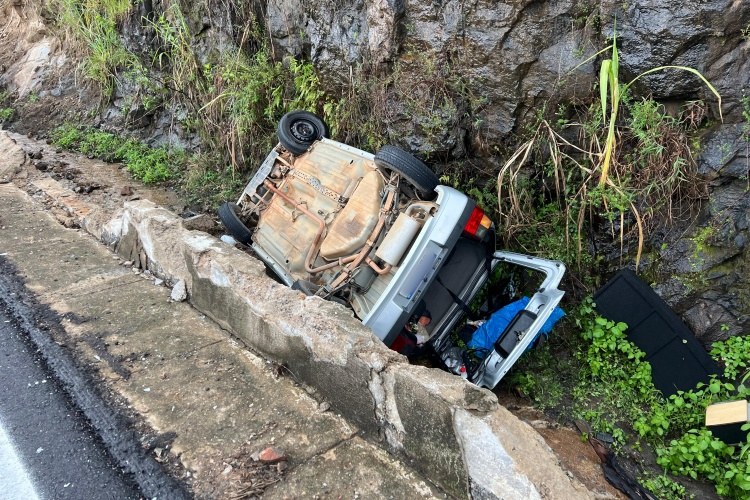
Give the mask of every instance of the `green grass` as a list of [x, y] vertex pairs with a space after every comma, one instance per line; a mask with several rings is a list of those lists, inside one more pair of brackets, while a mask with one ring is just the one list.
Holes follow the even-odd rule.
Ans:
[[133, 176], [145, 184], [151, 184], [163, 182], [174, 179], [178, 173], [185, 167], [187, 160], [187, 155], [182, 151], [160, 147], [152, 148], [136, 140], [123, 138], [110, 133], [89, 128], [81, 129], [73, 125], [68, 124], [57, 128], [51, 134], [53, 143], [64, 148], [80, 152], [90, 157], [95, 157], [110, 162], [122, 162]]
[[140, 66], [140, 62], [136, 56], [125, 48], [119, 36], [118, 23], [132, 11], [134, 4], [129, 0], [52, 0], [48, 8], [55, 16], [60, 27], [70, 33], [74, 38], [83, 42], [86, 48], [86, 57], [82, 67], [84, 74], [89, 78], [99, 83], [105, 94], [110, 95], [114, 89], [115, 79], [120, 71], [131, 70]]

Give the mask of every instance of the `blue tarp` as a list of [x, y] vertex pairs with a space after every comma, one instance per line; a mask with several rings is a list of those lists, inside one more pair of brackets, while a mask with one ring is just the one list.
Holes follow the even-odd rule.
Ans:
[[[505, 306], [497, 311], [475, 331], [468, 345], [469, 348], [479, 350], [491, 350], [501, 334], [507, 327], [519, 311], [523, 310], [530, 300], [527, 296], [522, 298]], [[548, 335], [554, 326], [565, 314], [561, 308], [556, 307], [551, 314], [538, 333], [537, 336], [541, 334]], [[533, 341], [529, 346], [533, 346]]]

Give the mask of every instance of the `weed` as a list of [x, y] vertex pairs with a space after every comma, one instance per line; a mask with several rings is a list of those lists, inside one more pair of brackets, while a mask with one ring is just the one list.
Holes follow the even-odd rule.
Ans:
[[[724, 373], [724, 377], [730, 380], [735, 380], [747, 370], [750, 363], [750, 337], [746, 336], [732, 336], [726, 340], [714, 342], [711, 350], [711, 354], [723, 367]], [[725, 324], [721, 324], [721, 331], [725, 332], [729, 330], [729, 326]]]
[[9, 121], [13, 116], [15, 111], [13, 108], [9, 107], [0, 107], [0, 122]]
[[86, 45], [87, 56], [82, 67], [85, 75], [99, 84], [106, 95], [111, 95], [114, 88], [114, 81], [120, 69], [129, 69], [141, 66], [138, 58], [124, 47], [119, 37], [116, 23], [132, 10], [134, 4], [129, 0], [52, 0], [48, 8], [54, 12], [60, 26]]
[[[529, 138], [516, 149], [498, 173], [499, 216], [507, 244], [512, 245], [530, 228], [537, 226], [540, 218], [534, 213], [553, 204], [565, 215], [558, 219], [564, 229], [566, 253], [572, 253], [579, 272], [585, 275], [590, 272], [586, 265], [588, 248], [584, 243], [589, 233], [601, 228], [607, 228], [625, 252], [625, 241], [634, 241], [636, 267], [640, 261], [647, 232], [662, 219], [669, 223], [674, 215], [689, 214], [695, 201], [706, 196], [706, 183], [697, 175], [687, 129], [702, 120], [697, 102], [678, 120], [665, 113], [661, 105], [650, 99], [634, 99], [628, 92], [634, 82], [643, 76], [658, 70], [677, 69], [695, 74], [720, 98], [713, 87], [695, 69], [683, 67], [662, 67], [647, 71], [622, 86], [619, 81], [619, 57], [615, 41], [597, 55], [610, 51], [611, 57], [602, 62], [600, 74], [600, 92], [598, 105], [560, 110], [554, 120], [548, 120], [542, 112]], [[579, 138], [572, 138], [576, 130]]]
[[202, 154], [190, 158], [187, 165], [185, 174], [180, 183], [181, 189], [187, 194], [190, 205], [202, 207], [206, 210], [214, 210], [223, 202], [229, 199], [236, 199], [237, 195], [241, 190], [246, 179], [236, 174], [232, 168], [222, 165], [220, 158], [213, 157], [207, 154]]
[[[750, 192], [750, 97], [745, 93], [745, 89], [743, 89], [741, 98], [742, 116], [743, 121], [741, 131], [741, 139], [745, 144], [746, 170], [746, 175], [748, 182], [746, 189]], [[750, 25], [749, 24], [747, 29], [750, 29]]]
[[658, 498], [664, 500], [685, 500], [688, 496], [685, 487], [673, 480], [665, 474], [657, 475], [645, 474], [640, 477], [640, 483], [648, 490], [654, 494]]
[[163, 182], [172, 179], [177, 171], [186, 164], [186, 155], [180, 151], [161, 148], [152, 148], [136, 140], [119, 137], [113, 134], [92, 129], [80, 129], [72, 125], [64, 125], [52, 131], [51, 136], [53, 143], [61, 147], [78, 151], [90, 157], [96, 157], [108, 162], [121, 161], [133, 177], [147, 184]]
[[[652, 445], [656, 453], [657, 463], [670, 473], [713, 482], [718, 494], [734, 498], [745, 498], [750, 490], [750, 442], [729, 446], [714, 438], [704, 426], [705, 411], [709, 405], [723, 401], [742, 400], [750, 397], [750, 389], [744, 384], [750, 376], [744, 375], [737, 385], [714, 378], [690, 391], [679, 391], [665, 400], [652, 383], [650, 365], [644, 360], [645, 354], [625, 337], [626, 325], [608, 320], [597, 315], [592, 300], [587, 298], [570, 317], [579, 331], [579, 341], [571, 345], [581, 368], [573, 378], [565, 377], [572, 390], [573, 416], [587, 420], [594, 430], [612, 434], [616, 449], [628, 445], [637, 447], [642, 439]], [[711, 353], [724, 367], [724, 375], [732, 381], [746, 371], [750, 360], [750, 341], [745, 337], [732, 337], [728, 341], [715, 343]], [[545, 395], [540, 389], [547, 380], [533, 372], [516, 371], [510, 379], [540, 406], [554, 406], [555, 391]], [[666, 476], [644, 477], [644, 485], [663, 498], [685, 498], [684, 488]], [[532, 369], [544, 373], [543, 365], [534, 365]], [[569, 369], [556, 369], [565, 374]], [[518, 364], [522, 371], [526, 365]]]

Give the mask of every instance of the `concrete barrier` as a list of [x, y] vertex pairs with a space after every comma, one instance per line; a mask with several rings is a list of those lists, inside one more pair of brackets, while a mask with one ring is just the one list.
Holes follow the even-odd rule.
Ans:
[[145, 200], [127, 202], [115, 218], [91, 231], [125, 258], [174, 283], [183, 279], [192, 305], [231, 332], [253, 350], [284, 366], [294, 378], [313, 388], [333, 409], [361, 428], [370, 438], [379, 440], [393, 453], [406, 458], [413, 466], [451, 494], [459, 497], [490, 498], [591, 498], [585, 487], [567, 474], [539, 434], [499, 405], [494, 394], [440, 370], [410, 365], [404, 357], [387, 348], [343, 306], [294, 291], [268, 277], [261, 262], [207, 234], [185, 229], [177, 216]]

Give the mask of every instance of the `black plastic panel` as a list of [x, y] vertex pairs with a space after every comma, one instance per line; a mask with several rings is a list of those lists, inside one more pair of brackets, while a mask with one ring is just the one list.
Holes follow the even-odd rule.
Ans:
[[597, 310], [606, 318], [629, 325], [626, 333], [630, 340], [646, 353], [646, 360], [650, 362], [655, 386], [666, 396], [672, 395], [679, 390], [692, 390], [698, 382], [708, 382], [710, 376], [719, 372], [716, 364], [690, 330], [662, 299], [644, 282], [628, 269], [619, 272], [594, 295]]

